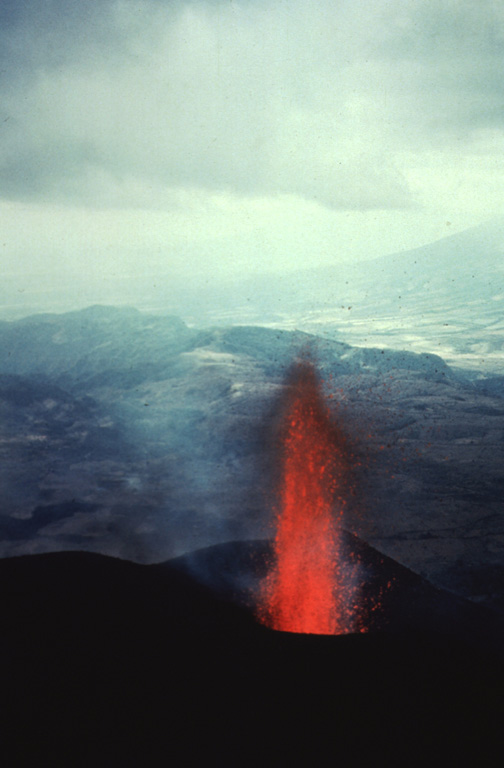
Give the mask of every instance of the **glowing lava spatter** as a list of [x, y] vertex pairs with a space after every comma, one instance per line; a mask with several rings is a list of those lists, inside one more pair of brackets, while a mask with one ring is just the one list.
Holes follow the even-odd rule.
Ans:
[[296, 365], [288, 392], [282, 441], [282, 464], [274, 546], [274, 565], [262, 584], [258, 604], [258, 617], [264, 624], [281, 631], [320, 634], [340, 634], [351, 632], [354, 595], [348, 577], [344, 579], [337, 522], [341, 520], [345, 501], [342, 495], [346, 462], [344, 438], [333, 423], [324, 402], [313, 366], [306, 361]]

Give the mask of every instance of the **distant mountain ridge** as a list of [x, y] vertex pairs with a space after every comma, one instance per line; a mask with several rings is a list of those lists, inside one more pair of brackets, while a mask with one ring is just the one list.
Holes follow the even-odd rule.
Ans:
[[[343, 263], [299, 270], [286, 269], [282, 272], [241, 276], [228, 281], [217, 272], [193, 279], [179, 278], [161, 269], [154, 282], [142, 275], [122, 276], [120, 281], [91, 286], [84, 285], [76, 292], [75, 287], [59, 283], [24, 294], [20, 278], [6, 277], [0, 289], [0, 306], [5, 314], [19, 315], [23, 306], [40, 310], [46, 306], [61, 308], [96, 302], [121, 306], [129, 304], [158, 316], [169, 314], [182, 317], [189, 326], [197, 328], [236, 325], [252, 325], [324, 335], [353, 345], [438, 354], [451, 364], [504, 375], [504, 221], [503, 217], [421, 247], [353, 264]], [[45, 315], [48, 325], [54, 320], [54, 315]]]
[[86, 309], [62, 314], [44, 314], [31, 316], [14, 322], [3, 322], [0, 326], [0, 350], [1, 370], [6, 373], [55, 375], [63, 372], [78, 377], [83, 371], [100, 370], [110, 367], [127, 367], [151, 361], [153, 357], [161, 354], [172, 355], [184, 350], [193, 336], [183, 321], [174, 317], [149, 317], [132, 308], [114, 308], [95, 306]]
[[247, 279], [241, 284], [231, 284], [209, 296], [200, 295], [198, 305], [188, 300], [185, 317], [192, 317], [195, 322], [209, 322], [254, 323], [288, 329], [296, 328], [320, 335], [328, 335], [359, 346], [378, 346], [439, 354], [453, 364], [504, 373], [504, 218], [452, 235], [419, 248], [353, 264], [344, 263], [304, 270], [287, 271], [281, 275], [260, 275]]
[[[147, 315], [133, 308], [95, 306], [82, 310], [60, 314], [42, 314], [0, 324], [0, 372], [22, 375], [39, 374], [86, 381], [91, 373], [103, 374], [110, 369], [128, 373], [148, 365], [150, 374], [156, 369], [163, 370], [183, 354], [197, 354], [198, 350], [206, 350], [206, 354], [246, 355], [250, 358], [287, 367], [303, 348], [312, 349], [320, 366], [326, 362], [337, 363], [340, 371], [348, 374], [372, 368], [380, 372], [401, 368], [420, 370], [425, 374], [452, 376], [449, 366], [438, 356], [391, 350], [386, 351], [354, 348], [344, 342], [319, 338], [306, 332], [277, 330], [252, 326], [228, 326], [199, 330], [188, 327], [179, 317]], [[188, 358], [180, 358], [180, 364]]]

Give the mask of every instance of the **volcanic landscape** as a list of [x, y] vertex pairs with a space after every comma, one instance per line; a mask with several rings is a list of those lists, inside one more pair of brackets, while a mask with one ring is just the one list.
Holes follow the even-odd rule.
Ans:
[[[502, 708], [504, 616], [503, 459], [504, 411], [501, 376], [454, 367], [435, 354], [362, 347], [305, 332], [253, 326], [190, 327], [177, 317], [149, 315], [134, 309], [96, 306], [70, 313], [37, 315], [0, 325], [0, 439], [3, 498], [0, 519], [3, 629], [3, 719], [10, 765], [33, 765], [37, 755], [55, 765], [154, 765], [184, 748], [188, 760], [217, 759], [221, 765], [240, 765], [244, 751], [261, 758], [300, 753], [309, 762], [314, 743], [331, 757], [370, 754], [380, 745], [391, 754], [408, 738], [426, 758], [440, 741], [455, 755], [493, 743]], [[360, 619], [343, 635], [277, 632], [261, 622], [260, 595], [278, 552], [272, 545], [278, 518], [283, 405], [298, 361], [309, 360], [321, 399], [344, 444], [345, 506], [337, 520], [339, 557], [355, 578]]]

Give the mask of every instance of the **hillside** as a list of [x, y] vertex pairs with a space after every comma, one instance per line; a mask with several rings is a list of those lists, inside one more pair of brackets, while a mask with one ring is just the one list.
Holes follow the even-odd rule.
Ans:
[[[504, 374], [504, 220], [497, 220], [410, 251], [393, 254], [353, 264], [344, 263], [309, 270], [289, 271], [276, 276], [260, 275], [240, 283], [218, 288], [209, 295], [199, 294], [196, 302], [187, 294], [184, 308], [176, 308], [187, 317], [192, 317], [196, 323], [210, 322], [254, 323], [284, 328], [296, 328], [363, 346], [375, 346], [441, 354], [451, 364]], [[167, 296], [170, 306], [177, 307]]]
[[[225, 573], [235, 584], [255, 575], [269, 548], [265, 542], [232, 543], [194, 553], [190, 556], [150, 567], [79, 551], [0, 560], [2, 631], [0, 709], [3, 715], [0, 760], [11, 768], [28, 768], [34, 765], [69, 766], [156, 766], [181, 760], [190, 766], [210, 762], [235, 768], [244, 755], [263, 765], [290, 760], [310, 764], [315, 744], [318, 755], [370, 765], [379, 751], [410, 763], [428, 763], [434, 749], [448, 749], [451, 757], [490, 765], [499, 743], [502, 708], [502, 624], [487, 610], [445, 593], [351, 538], [348, 543], [357, 549], [375, 593], [392, 578], [395, 587], [387, 595], [385, 629], [375, 620], [371, 631], [341, 636], [321, 636], [274, 632], [259, 624], [245, 604], [228, 600], [216, 586], [216, 575]], [[213, 575], [213, 582], [200, 583], [205, 568]]]
[[120, 556], [140, 562], [159, 561], [211, 543], [269, 536], [275, 501], [275, 468], [278, 463], [278, 405], [290, 366], [300, 352], [308, 350], [316, 364], [332, 409], [353, 448], [354, 495], [348, 501], [346, 527], [391, 556], [439, 584], [496, 607], [502, 605], [504, 574], [502, 495], [504, 405], [500, 379], [476, 381], [453, 370], [438, 356], [357, 347], [304, 333], [256, 327], [225, 327], [197, 330], [172, 317], [152, 317], [131, 309], [95, 308], [64, 315], [36, 316], [0, 326], [0, 439], [2, 495], [0, 552], [2, 556], [67, 549], [81, 549]]
[[[96, 302], [122, 306], [129, 303], [151, 315], [143, 329], [148, 344], [152, 343], [146, 325], [150, 325], [160, 339], [159, 315], [181, 316], [192, 328], [208, 328], [235, 325], [249, 325], [308, 332], [361, 347], [372, 347], [437, 354], [454, 366], [477, 370], [485, 375], [504, 375], [504, 219], [497, 219], [410, 251], [373, 258], [372, 245], [367, 261], [352, 263], [345, 261], [345, 253], [334, 253], [334, 263], [299, 270], [289, 267], [289, 253], [284, 254], [286, 267], [282, 272], [241, 273], [230, 280], [217, 270], [184, 278], [161, 269], [154, 283], [140, 274], [122, 275], [121, 279], [96, 287], [94, 292], [82, 287], [79, 292], [61, 276], [49, 287], [25, 294], [18, 279], [7, 274], [0, 290], [0, 316], [10, 319], [49, 308], [58, 312]], [[48, 333], [57, 316], [45, 315]], [[108, 340], [103, 337], [100, 355], [106, 357]], [[60, 340], [61, 357], [67, 352], [63, 336]], [[166, 264], [170, 265], [173, 254], [166, 253]], [[132, 320], [128, 319], [122, 315], [126, 330]], [[43, 346], [46, 337], [42, 331], [40, 341]], [[180, 344], [185, 336], [180, 328]]]

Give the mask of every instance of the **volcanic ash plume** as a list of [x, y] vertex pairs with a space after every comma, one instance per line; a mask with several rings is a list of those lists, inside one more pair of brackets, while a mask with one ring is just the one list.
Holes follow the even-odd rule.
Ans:
[[293, 369], [286, 397], [281, 438], [280, 460], [281, 466], [275, 527], [274, 562], [260, 589], [257, 611], [260, 621], [274, 629], [289, 632], [319, 634], [344, 634], [354, 631], [357, 609], [352, 565], [344, 562], [338, 527], [341, 523], [345, 505], [344, 489], [347, 484], [348, 462], [344, 436], [332, 420], [326, 405], [312, 364], [303, 360]]

